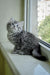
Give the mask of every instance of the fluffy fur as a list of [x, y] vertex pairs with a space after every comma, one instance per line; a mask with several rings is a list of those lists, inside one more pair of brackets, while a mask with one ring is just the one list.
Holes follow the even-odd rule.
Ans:
[[16, 53], [22, 55], [31, 55], [38, 59], [45, 61], [47, 60], [46, 57], [41, 55], [40, 45], [39, 44], [38, 40], [34, 35], [29, 32], [23, 30], [23, 21], [19, 22], [15, 20], [11, 19], [10, 20], [7, 24], [8, 36], [9, 42], [10, 40], [12, 44], [13, 43], [15, 46], [13, 53]]

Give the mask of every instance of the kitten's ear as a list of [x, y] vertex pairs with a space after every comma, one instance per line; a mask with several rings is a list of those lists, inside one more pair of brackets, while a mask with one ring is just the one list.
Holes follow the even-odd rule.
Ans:
[[14, 18], [10, 18], [9, 22], [12, 23], [16, 20]]
[[24, 22], [25, 21], [23, 21], [16, 23], [20, 26], [23, 26]]

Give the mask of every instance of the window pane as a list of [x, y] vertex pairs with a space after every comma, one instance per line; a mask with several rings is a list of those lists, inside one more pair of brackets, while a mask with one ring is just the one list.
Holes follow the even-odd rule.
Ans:
[[49, 43], [50, 43], [50, 1], [48, 0], [38, 0], [38, 26], [39, 38]]

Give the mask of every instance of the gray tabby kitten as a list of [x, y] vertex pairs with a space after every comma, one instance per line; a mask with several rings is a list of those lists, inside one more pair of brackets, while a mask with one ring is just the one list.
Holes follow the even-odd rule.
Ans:
[[32, 34], [28, 32], [23, 30], [23, 21], [19, 22], [15, 20], [13, 20], [12, 17], [8, 23], [7, 23], [8, 37], [8, 38], [11, 42], [12, 43], [16, 46], [15, 47], [13, 53], [23, 55], [31, 55], [40, 60], [46, 61], [47, 60], [46, 57], [41, 55], [41, 52], [39, 43], [37, 38]]

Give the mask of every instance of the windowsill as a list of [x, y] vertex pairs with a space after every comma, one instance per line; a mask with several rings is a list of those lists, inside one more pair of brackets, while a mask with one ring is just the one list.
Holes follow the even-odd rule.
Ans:
[[[0, 44], [1, 51], [8, 63], [14, 73], [14, 75], [36, 75], [40, 75], [40, 73], [41, 72], [43, 73], [41, 75], [44, 75], [44, 74], [49, 75], [50, 73], [50, 63], [48, 62], [43, 62], [36, 59], [35, 58], [28, 55], [21, 55], [15, 54], [11, 54], [12, 48], [13, 50], [13, 45], [12, 45], [8, 42], [4, 42], [6, 43], [2, 43], [2, 45]], [[42, 47], [41, 45], [41, 49], [44, 49]], [[37, 74], [37, 73], [38, 73], [39, 74]]]
[[41, 46], [45, 48], [46, 50], [50, 51], [50, 48], [49, 48], [41, 43], [39, 43], [40, 45]]
[[39, 43], [41, 47], [42, 54], [46, 56], [50, 62], [50, 48], [49, 48], [41, 43]]

